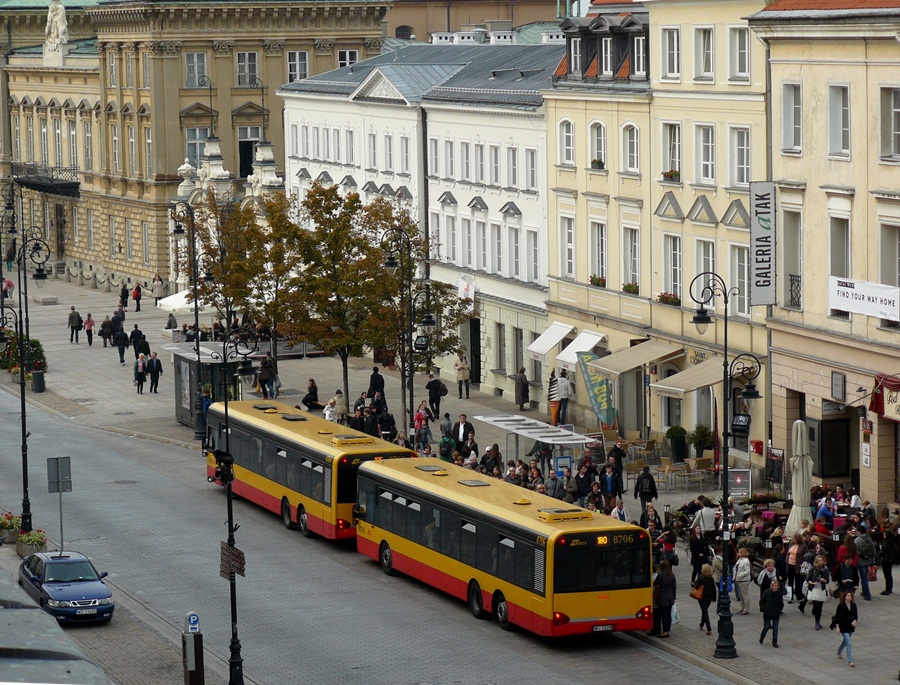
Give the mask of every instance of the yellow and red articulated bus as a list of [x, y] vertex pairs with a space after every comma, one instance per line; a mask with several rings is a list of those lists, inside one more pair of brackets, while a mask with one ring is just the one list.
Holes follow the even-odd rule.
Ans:
[[[328, 539], [352, 539], [356, 534], [352, 513], [356, 498], [358, 468], [367, 461], [417, 456], [414, 451], [354, 430], [282, 403], [267, 401], [233, 401], [228, 403], [229, 447], [234, 463], [233, 493], [281, 515], [284, 525], [298, 528], [307, 538], [316, 534]], [[216, 482], [216, 450], [226, 451], [224, 403], [215, 403], [209, 407], [207, 418], [207, 474], [210, 482]]]
[[436, 459], [368, 461], [358, 471], [357, 550], [379, 562], [388, 575], [400, 571], [466, 601], [475, 618], [485, 618], [492, 613], [504, 630], [517, 626], [541, 635], [554, 636], [613, 631], [650, 630], [652, 626], [651, 543], [646, 530]]

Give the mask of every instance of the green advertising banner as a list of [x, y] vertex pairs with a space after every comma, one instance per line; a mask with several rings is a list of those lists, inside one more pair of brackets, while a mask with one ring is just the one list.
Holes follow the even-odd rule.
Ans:
[[598, 372], [592, 371], [587, 364], [600, 358], [591, 352], [577, 352], [577, 358], [579, 367], [587, 389], [592, 407], [600, 423], [607, 426], [615, 426], [617, 422], [616, 410], [613, 405], [609, 380]]

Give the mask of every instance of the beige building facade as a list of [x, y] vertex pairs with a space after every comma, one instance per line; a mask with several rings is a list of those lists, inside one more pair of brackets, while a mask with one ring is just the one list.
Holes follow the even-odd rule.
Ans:
[[[892, 381], [900, 371], [900, 280], [898, 256], [900, 229], [900, 47], [897, 41], [900, 4], [854, 9], [853, 4], [836, 9], [823, 8], [820, 3], [776, 2], [751, 17], [751, 26], [770, 51], [772, 87], [773, 177], [778, 187], [778, 303], [770, 318], [774, 441], [789, 446], [792, 422], [804, 418], [809, 426], [815, 483], [856, 483], [863, 498], [879, 504], [896, 501], [900, 463], [900, 427]], [[884, 402], [867, 411], [873, 394]]]
[[251, 3], [83, 3], [68, 9], [69, 41], [54, 47], [43, 42], [48, 11], [7, 10], [0, 17], [14, 30], [2, 68], [4, 121], [10, 122], [3, 139], [2, 166], [12, 173], [22, 191], [17, 213], [24, 226], [38, 226], [49, 243], [56, 272], [105, 281], [147, 284], [158, 272], [166, 281], [174, 278], [168, 211], [182, 177], [177, 172], [186, 159], [198, 169], [209, 137], [219, 137], [224, 166], [234, 180], [235, 196], [244, 196], [259, 141], [271, 140], [278, 170], [284, 170], [283, 101], [274, 93], [285, 83], [379, 54], [386, 4], [325, 2], [306, 4], [264, 1]]

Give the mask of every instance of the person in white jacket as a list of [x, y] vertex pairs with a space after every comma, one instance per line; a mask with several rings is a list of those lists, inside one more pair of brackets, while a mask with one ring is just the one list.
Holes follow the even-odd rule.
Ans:
[[740, 596], [741, 608], [737, 615], [748, 615], [749, 595], [749, 588], [752, 576], [752, 572], [748, 549], [745, 547], [738, 550], [738, 558], [733, 573], [734, 581], [738, 588]]
[[709, 540], [715, 536], [717, 522], [716, 515], [716, 510], [708, 498], [703, 498], [703, 507], [697, 511], [690, 526], [691, 530], [699, 526], [705, 537]]

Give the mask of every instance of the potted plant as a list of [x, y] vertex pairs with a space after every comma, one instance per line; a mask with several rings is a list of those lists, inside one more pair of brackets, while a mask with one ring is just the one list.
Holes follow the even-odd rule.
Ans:
[[590, 275], [589, 280], [590, 284], [598, 287], [605, 288], [606, 284], [606, 279], [604, 276], [594, 275]]
[[16, 549], [17, 553], [20, 557], [25, 558], [36, 552], [46, 551], [48, 539], [44, 530], [37, 529], [27, 532], [21, 532], [18, 537], [16, 544]]
[[604, 169], [604, 163], [602, 159], [594, 159], [592, 160], [591, 161], [591, 168], [600, 170]]
[[676, 169], [670, 169], [662, 173], [663, 180], [671, 182], [679, 182], [680, 178], [680, 171]]
[[635, 295], [639, 295], [639, 287], [638, 283], [625, 283], [622, 287], [623, 292]]
[[673, 306], [680, 306], [681, 300], [679, 296], [675, 294], [666, 292], [660, 292], [656, 300], [661, 303]]
[[675, 425], [669, 428], [666, 433], [666, 437], [670, 442], [672, 446], [673, 456], [676, 463], [684, 462], [686, 455], [686, 439], [687, 431], [683, 427]]
[[10, 543], [15, 542], [21, 528], [21, 517], [8, 511], [3, 517], [0, 517], [0, 539]]
[[710, 427], [699, 422], [692, 431], [687, 436], [687, 443], [694, 447], [697, 457], [700, 458], [703, 456], [703, 451], [714, 447], [715, 439]]

